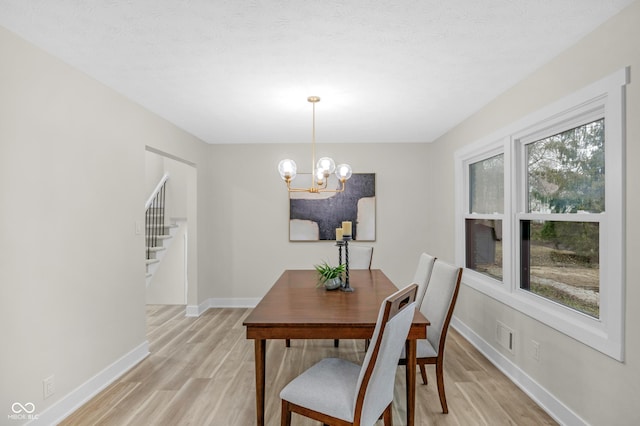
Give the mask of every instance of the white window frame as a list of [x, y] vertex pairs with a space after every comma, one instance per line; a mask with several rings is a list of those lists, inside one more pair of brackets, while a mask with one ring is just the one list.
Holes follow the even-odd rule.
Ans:
[[[505, 290], [508, 286], [509, 275], [504, 271], [505, 265], [511, 264], [511, 241], [506, 237], [504, 233], [506, 229], [510, 229], [510, 217], [507, 207], [507, 194], [511, 194], [511, 182], [509, 178], [509, 171], [510, 158], [504, 148], [505, 140], [498, 140], [489, 144], [480, 152], [476, 152], [464, 159], [461, 165], [462, 169], [455, 175], [464, 177], [463, 189], [464, 205], [462, 215], [462, 236], [463, 240], [462, 244], [462, 260], [458, 259], [459, 265], [466, 265], [465, 235], [466, 229], [465, 224], [467, 219], [486, 219], [501, 220], [503, 237], [502, 239], [503, 265], [503, 282], [497, 279], [473, 270], [466, 268], [464, 276], [472, 275], [470, 280], [474, 281], [479, 278], [482, 282], [491, 283], [492, 286], [497, 286]], [[470, 213], [470, 189], [469, 187], [470, 177], [469, 173], [470, 165], [493, 157], [500, 154], [504, 154], [503, 161], [504, 166], [503, 177], [504, 181], [503, 185], [505, 193], [503, 211], [502, 213], [484, 214]]]
[[[607, 355], [619, 361], [624, 361], [625, 225], [625, 103], [624, 88], [629, 82], [628, 68], [624, 68], [455, 152], [456, 228], [456, 262], [465, 266], [465, 219], [502, 218], [503, 282], [466, 268], [463, 283]], [[600, 299], [599, 318], [595, 318], [520, 288], [520, 220], [542, 216], [528, 214], [526, 206], [526, 170], [524, 158], [524, 145], [598, 119], [605, 117], [605, 213], [594, 214], [548, 215], [550, 219], [585, 221], [596, 221], [600, 223]], [[501, 153], [504, 154], [504, 213], [500, 215], [469, 215], [469, 165]]]

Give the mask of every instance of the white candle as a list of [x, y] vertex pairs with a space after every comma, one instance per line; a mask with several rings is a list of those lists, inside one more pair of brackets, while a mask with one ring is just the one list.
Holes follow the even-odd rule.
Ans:
[[341, 228], [336, 228], [336, 241], [342, 241], [343, 239], [343, 229]]
[[352, 222], [350, 221], [343, 221], [342, 223], [342, 227], [343, 235], [345, 236], [349, 236], [349, 238], [352, 234]]

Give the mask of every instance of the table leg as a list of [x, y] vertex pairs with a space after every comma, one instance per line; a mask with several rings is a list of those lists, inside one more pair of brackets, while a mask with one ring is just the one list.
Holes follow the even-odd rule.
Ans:
[[414, 426], [415, 416], [415, 393], [416, 371], [416, 359], [417, 343], [415, 339], [406, 341], [406, 352], [407, 356], [406, 361], [406, 384], [407, 406], [407, 426]]
[[266, 340], [262, 339], [255, 339], [255, 362], [256, 384], [256, 405], [257, 425], [262, 426], [266, 423], [264, 421], [265, 385], [265, 371], [266, 349]]

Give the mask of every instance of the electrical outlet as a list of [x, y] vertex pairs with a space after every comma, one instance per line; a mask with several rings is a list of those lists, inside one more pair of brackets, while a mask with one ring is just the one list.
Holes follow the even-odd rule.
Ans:
[[45, 399], [51, 396], [55, 393], [55, 388], [54, 375], [51, 375], [43, 380], [43, 395]]
[[534, 340], [531, 340], [531, 356], [534, 360], [539, 361], [540, 357], [540, 343]]
[[138, 235], [142, 235], [143, 233], [143, 226], [141, 221], [136, 221], [135, 224], [135, 234]]

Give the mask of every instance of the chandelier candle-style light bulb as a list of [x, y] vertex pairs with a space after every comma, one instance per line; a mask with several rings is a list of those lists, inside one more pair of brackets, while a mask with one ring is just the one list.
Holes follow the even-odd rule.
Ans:
[[336, 171], [336, 175], [341, 182], [343, 182], [349, 179], [352, 175], [352, 171], [351, 167], [347, 164], [341, 164], [337, 166]]
[[297, 168], [296, 164], [293, 160], [285, 159], [280, 162], [278, 166], [278, 170], [281, 176], [285, 181], [289, 181], [294, 179], [296, 175]]
[[317, 170], [322, 171], [322, 172], [326, 178], [327, 177], [332, 173], [334, 172], [336, 168], [334, 160], [329, 157], [324, 157], [319, 160], [318, 161], [316, 167]]
[[[328, 192], [343, 192], [345, 189], [346, 181], [351, 177], [352, 173], [351, 167], [347, 164], [341, 164], [336, 167], [334, 160], [329, 157], [322, 157], [315, 164], [315, 104], [321, 100], [316, 96], [310, 96], [307, 100], [313, 104], [312, 149], [312, 185], [308, 188], [291, 188], [291, 182], [296, 176], [297, 172], [297, 168], [296, 164], [293, 160], [287, 159], [280, 161], [278, 168], [281, 178], [286, 181], [287, 187], [289, 192], [307, 192], [311, 193]], [[327, 188], [330, 175], [334, 172], [342, 186], [338, 189]]]

